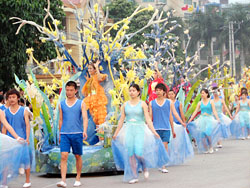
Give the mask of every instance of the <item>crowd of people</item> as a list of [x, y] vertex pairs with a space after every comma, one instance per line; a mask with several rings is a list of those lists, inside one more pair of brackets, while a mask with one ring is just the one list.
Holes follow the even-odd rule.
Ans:
[[[250, 138], [250, 102], [246, 88], [242, 88], [239, 96], [235, 93], [235, 100], [231, 102], [230, 109], [227, 107], [222, 90], [215, 83], [210, 93], [208, 89], [200, 89], [201, 99], [191, 117], [187, 120], [184, 114], [184, 106], [176, 97], [180, 87], [184, 87], [186, 95], [192, 85], [186, 83], [184, 77], [176, 88], [169, 88], [165, 83], [158, 69], [156, 69], [148, 90], [148, 98], [145, 102], [140, 99], [141, 91], [139, 85], [133, 83], [129, 88], [130, 100], [124, 103], [121, 107], [121, 114], [117, 128], [113, 136], [112, 145], [112, 150], [114, 159], [117, 169], [124, 171], [124, 181], [132, 184], [139, 181], [139, 172], [142, 171], [145, 179], [149, 179], [149, 168], [158, 168], [163, 173], [168, 173], [167, 166], [174, 165], [179, 165], [190, 159], [194, 156], [194, 147], [200, 153], [210, 154], [214, 153], [214, 148], [222, 148], [222, 141], [232, 137], [243, 140]], [[106, 79], [107, 75], [100, 73], [98, 69], [99, 62], [88, 65], [90, 75], [82, 90], [82, 94], [86, 97], [82, 100], [76, 97], [77, 89], [77, 84], [73, 81], [68, 81], [65, 86], [66, 94], [66, 99], [59, 103], [59, 137], [61, 157], [61, 181], [57, 183], [57, 187], [66, 187], [67, 159], [71, 149], [76, 159], [77, 176], [74, 185], [76, 187], [81, 186], [80, 178], [82, 169], [82, 154], [83, 140], [87, 140], [88, 119], [87, 110], [89, 110], [97, 127], [104, 122], [107, 111], [106, 107], [108, 100], [100, 83]], [[34, 153], [32, 153], [30, 137], [32, 130], [30, 126], [30, 121], [32, 118], [32, 108], [29, 102], [23, 98], [23, 91], [20, 92], [15, 89], [11, 89], [4, 95], [0, 95], [0, 110], [1, 132], [0, 136], [1, 142], [0, 153], [1, 157], [0, 172], [0, 181], [1, 187], [7, 188], [8, 182], [20, 173], [20, 169], [24, 169], [26, 175], [26, 179], [23, 187], [31, 187], [30, 174], [30, 169]]]

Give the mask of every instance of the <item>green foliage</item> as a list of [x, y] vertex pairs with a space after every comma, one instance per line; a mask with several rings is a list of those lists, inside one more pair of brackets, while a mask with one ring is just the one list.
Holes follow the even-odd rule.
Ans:
[[186, 108], [186, 104], [187, 106], [188, 104], [192, 98], [194, 91], [197, 87], [199, 87], [201, 80], [197, 80], [195, 83], [194, 85], [193, 83], [193, 85], [188, 93], [186, 98], [185, 99], [184, 105]]
[[[56, 54], [53, 42], [41, 43], [38, 38], [39, 38], [40, 34], [36, 29], [36, 28], [30, 25], [25, 25], [17, 36], [15, 34], [19, 25], [14, 25], [11, 23], [15, 22], [8, 19], [11, 17], [19, 17], [25, 20], [33, 21], [41, 25], [43, 24], [43, 18], [46, 14], [43, 8], [47, 8], [47, 0], [41, 0], [37, 1], [29, 0], [0, 0], [0, 29], [1, 27], [0, 38], [1, 49], [0, 56], [1, 56], [0, 63], [0, 89], [5, 91], [12, 87], [15, 81], [14, 76], [14, 72], [20, 79], [26, 79], [26, 75], [25, 70], [28, 57], [26, 54], [26, 48], [33, 47], [36, 52], [34, 55], [39, 61], [44, 61], [48, 59], [55, 58]], [[59, 0], [54, 0], [50, 2], [50, 10], [55, 18], [56, 19], [62, 21], [64, 14], [62, 8], [62, 2]], [[46, 21], [51, 23], [50, 18]]]
[[197, 94], [194, 100], [189, 108], [185, 114], [184, 114], [186, 119], [188, 120], [191, 116], [195, 110], [197, 106], [197, 105], [199, 102], [201, 98], [201, 94], [199, 92], [198, 96]]

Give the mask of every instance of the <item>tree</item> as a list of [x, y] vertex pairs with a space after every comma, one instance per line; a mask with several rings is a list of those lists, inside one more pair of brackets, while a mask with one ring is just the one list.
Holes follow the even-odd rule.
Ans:
[[[56, 58], [56, 53], [53, 42], [49, 42], [43, 43], [36, 38], [40, 35], [36, 28], [29, 25], [23, 27], [18, 35], [15, 35], [18, 26], [11, 24], [14, 22], [9, 20], [10, 17], [14, 17], [19, 16], [26, 20], [31, 20], [38, 23], [42, 25], [43, 21], [43, 17], [47, 14], [46, 13], [43, 8], [47, 8], [47, 1], [45, 0], [38, 1], [28, 0], [0, 0], [0, 26], [1, 30], [0, 35], [1, 52], [0, 53], [1, 57], [0, 62], [0, 90], [6, 91], [13, 86], [15, 82], [14, 77], [14, 72], [19, 78], [26, 79], [25, 69], [28, 58], [26, 54], [26, 48], [32, 47], [36, 51], [35, 56], [39, 61], [46, 61], [47, 59]], [[50, 9], [54, 16], [57, 20], [62, 21], [64, 16], [64, 12], [61, 7], [62, 7], [62, 2], [59, 0], [54, 0], [50, 2]], [[51, 20], [47, 18], [46, 22], [51, 22]]]

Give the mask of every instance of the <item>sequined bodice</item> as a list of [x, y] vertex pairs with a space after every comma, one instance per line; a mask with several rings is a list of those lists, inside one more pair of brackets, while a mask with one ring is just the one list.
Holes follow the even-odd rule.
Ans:
[[217, 112], [218, 113], [222, 113], [222, 104], [221, 100], [220, 100], [216, 102], [214, 101], [215, 108]]
[[125, 106], [125, 110], [126, 120], [127, 124], [129, 121], [129, 123], [133, 122], [136, 123], [140, 123], [145, 122], [144, 113], [141, 103], [141, 101], [136, 105], [131, 105], [128, 101], [127, 104]]
[[201, 101], [201, 105], [200, 110], [201, 108], [201, 114], [204, 115], [212, 115], [212, 107], [210, 101], [209, 101], [207, 105], [204, 105], [203, 101]]

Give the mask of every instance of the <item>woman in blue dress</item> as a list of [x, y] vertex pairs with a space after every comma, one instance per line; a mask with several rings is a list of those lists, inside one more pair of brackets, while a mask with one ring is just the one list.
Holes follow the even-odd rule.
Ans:
[[[199, 152], [209, 153], [213, 153], [214, 152], [213, 148], [217, 143], [217, 142], [221, 137], [220, 125], [219, 123], [220, 121], [215, 108], [214, 103], [214, 102], [210, 100], [210, 96], [208, 90], [206, 89], [202, 89], [201, 92], [201, 97], [202, 99], [198, 104], [188, 123], [188, 129], [193, 138], [196, 140]], [[195, 121], [191, 122], [196, 115], [201, 110], [201, 114]], [[216, 119], [214, 117], [215, 115]]]
[[8, 123], [2, 110], [0, 110], [0, 120], [3, 124], [4, 126], [15, 139], [12, 138], [6, 135], [0, 133], [0, 186], [3, 188], [8, 188], [7, 183], [8, 185], [8, 182], [19, 174], [19, 170], [20, 166], [24, 167], [26, 169], [30, 168], [29, 148], [25, 140], [19, 137], [18, 136], [14, 130]]
[[146, 103], [140, 100], [140, 87], [136, 84], [132, 84], [129, 89], [131, 100], [125, 103], [121, 108], [121, 117], [119, 121], [118, 126], [112, 140], [112, 149], [115, 163], [118, 170], [124, 170], [124, 181], [131, 183], [135, 183], [138, 182], [138, 171], [143, 169], [144, 176], [146, 180], [149, 176], [148, 168], [159, 168], [167, 164], [168, 160], [168, 156], [160, 137], [155, 130], [152, 121], [151, 121]]
[[[222, 138], [227, 139], [225, 138], [229, 138], [231, 134], [230, 130], [230, 126], [232, 122], [232, 117], [230, 112], [228, 108], [225, 103], [224, 99], [222, 97], [222, 100], [219, 96], [220, 90], [219, 92], [218, 87], [213, 87], [213, 93], [214, 99], [212, 100], [214, 104], [218, 115], [221, 123], [221, 128]], [[218, 149], [219, 148], [222, 148], [221, 140], [219, 140], [217, 144]], [[229, 117], [224, 114], [223, 111], [223, 110], [227, 112], [229, 116]]]
[[250, 124], [250, 101], [248, 98], [247, 100], [248, 93], [245, 91], [244, 90], [241, 94], [241, 99], [238, 104], [237, 107], [236, 111], [233, 117], [233, 122], [231, 125], [231, 129], [232, 135], [238, 139], [242, 139], [243, 141], [246, 137], [249, 138], [250, 138], [250, 130], [249, 132]]
[[[176, 137], [174, 140], [171, 136], [171, 140], [169, 144], [169, 161], [168, 165], [178, 165], [184, 163], [185, 160], [190, 159], [194, 156], [194, 154], [193, 147], [186, 129], [175, 117], [173, 114], [174, 126], [174, 128], [176, 133]], [[181, 118], [183, 122], [187, 122], [186, 121], [183, 110], [182, 105], [177, 99], [176, 101], [176, 96], [175, 92], [171, 89], [170, 91], [169, 89], [168, 95], [169, 99], [173, 102], [176, 110], [178, 114]]]

